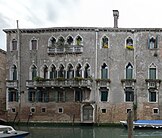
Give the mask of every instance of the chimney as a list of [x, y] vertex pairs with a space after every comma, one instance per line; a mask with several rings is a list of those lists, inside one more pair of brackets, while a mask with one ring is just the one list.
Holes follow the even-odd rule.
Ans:
[[118, 28], [118, 23], [119, 11], [117, 10], [113, 10], [114, 22], [114, 28]]

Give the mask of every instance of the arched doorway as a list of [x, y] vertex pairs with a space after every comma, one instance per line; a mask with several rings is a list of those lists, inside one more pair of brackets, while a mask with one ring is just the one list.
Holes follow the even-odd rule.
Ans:
[[93, 107], [90, 105], [84, 105], [83, 108], [83, 122], [87, 122], [92, 123], [93, 121]]

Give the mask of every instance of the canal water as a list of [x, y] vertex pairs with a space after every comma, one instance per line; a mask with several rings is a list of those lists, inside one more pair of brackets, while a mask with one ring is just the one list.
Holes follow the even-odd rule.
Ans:
[[[18, 129], [28, 131], [30, 132], [30, 135], [25, 138], [127, 138], [127, 129], [126, 129], [122, 127], [103, 127], [85, 126], [75, 126], [73, 127], [21, 127], [16, 129]], [[133, 134], [134, 136], [134, 138], [162, 138], [162, 129], [136, 129]]]

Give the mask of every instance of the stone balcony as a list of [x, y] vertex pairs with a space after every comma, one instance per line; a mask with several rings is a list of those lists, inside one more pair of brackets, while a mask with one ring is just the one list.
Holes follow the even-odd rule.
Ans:
[[134, 88], [135, 87], [136, 79], [122, 79], [121, 82], [122, 83], [124, 87], [133, 87]]
[[49, 55], [58, 54], [78, 54], [83, 53], [83, 46], [81, 45], [73, 45], [71, 46], [57, 47], [49, 47], [47, 48], [47, 52]]
[[9, 88], [17, 88], [18, 86], [18, 80], [7, 80], [6, 83], [6, 87]]
[[96, 79], [97, 86], [100, 87], [107, 87], [108, 88], [111, 82], [111, 80], [109, 79]]
[[58, 79], [44, 80], [40, 81], [28, 80], [26, 82], [26, 87], [84, 87], [91, 88], [92, 86], [92, 81], [89, 79], [76, 80], [74, 79], [65, 79], [61, 78], [63, 79]]
[[161, 80], [159, 79], [145, 79], [146, 83], [148, 87], [148, 89], [151, 88], [158, 89], [158, 87], [160, 87]]

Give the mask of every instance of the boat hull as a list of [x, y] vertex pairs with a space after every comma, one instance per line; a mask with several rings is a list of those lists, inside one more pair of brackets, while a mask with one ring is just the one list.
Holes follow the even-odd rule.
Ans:
[[[138, 121], [133, 121], [133, 128], [162, 128], [162, 120], [136, 120]], [[127, 128], [127, 121], [120, 121], [120, 122], [123, 126]]]

